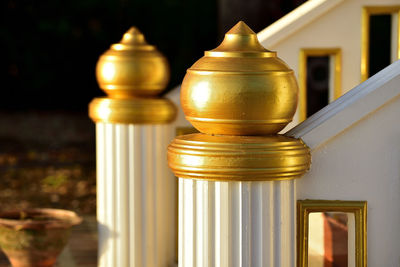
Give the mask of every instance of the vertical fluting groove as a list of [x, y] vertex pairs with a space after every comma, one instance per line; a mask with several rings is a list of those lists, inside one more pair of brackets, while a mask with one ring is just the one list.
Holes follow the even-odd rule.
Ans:
[[154, 159], [153, 153], [154, 139], [154, 133], [152, 130], [152, 126], [148, 126], [143, 126], [143, 131], [142, 136], [143, 140], [142, 145], [148, 145], [143, 147], [143, 151], [145, 151], [143, 158], [143, 166], [145, 171], [142, 179], [143, 185], [143, 189], [145, 193], [145, 197], [142, 203], [142, 209], [145, 213], [143, 225], [145, 236], [145, 259], [144, 266], [155, 266], [154, 258], [152, 255], [155, 249], [154, 238], [155, 223], [154, 220], [155, 207], [154, 198], [155, 193], [154, 190], [154, 172], [151, 164]]
[[208, 211], [207, 217], [205, 220], [206, 226], [208, 230], [207, 237], [207, 241], [204, 245], [208, 251], [208, 263], [210, 267], [215, 266], [216, 258], [216, 251], [215, 240], [216, 236], [215, 229], [216, 229], [215, 224], [215, 210], [216, 205], [215, 196], [215, 182], [206, 182], [207, 186], [207, 193], [205, 197], [207, 197], [207, 206], [209, 213]]
[[106, 222], [106, 230], [108, 233], [107, 245], [107, 249], [112, 256], [108, 256], [107, 260], [107, 266], [115, 266], [115, 257], [113, 257], [116, 253], [115, 243], [114, 241], [116, 237], [115, 226], [115, 201], [116, 197], [114, 193], [115, 189], [115, 151], [115, 127], [111, 124], [106, 124], [105, 126], [106, 130], [105, 134], [106, 136], [105, 140], [106, 142], [105, 146], [106, 146], [105, 152], [106, 158], [106, 182], [107, 184], [106, 189], [106, 193], [108, 197], [106, 204], [106, 215], [107, 213]]
[[204, 243], [208, 240], [205, 238], [206, 232], [204, 221], [204, 218], [207, 217], [208, 210], [204, 202], [205, 198], [204, 196], [206, 192], [205, 191], [206, 184], [202, 181], [195, 181], [196, 185], [195, 191], [196, 191], [195, 209], [194, 210], [196, 223], [195, 224], [196, 228], [194, 229], [196, 237], [194, 241], [196, 243], [195, 250], [196, 248], [195, 266], [206, 266], [205, 261], [205, 256]]
[[[159, 256], [159, 252], [158, 248], [157, 239], [159, 233], [157, 223], [158, 225], [157, 218], [158, 220], [157, 213], [157, 187], [158, 185], [156, 165], [157, 160], [156, 156], [157, 148], [159, 140], [157, 140], [157, 132], [158, 125], [152, 125], [148, 126], [151, 133], [151, 137], [150, 141], [152, 145], [151, 150], [151, 155], [149, 155], [149, 159], [147, 163], [147, 167], [151, 170], [153, 179], [152, 180], [152, 188], [150, 188], [151, 192], [152, 202], [152, 210], [151, 219], [153, 223], [151, 241], [153, 245], [153, 250], [150, 257], [154, 260], [150, 266], [158, 266]], [[158, 253], [154, 253], [155, 250]], [[161, 244], [161, 239], [160, 242]], [[150, 255], [150, 250], [149, 253]]]
[[277, 205], [274, 201], [274, 183], [276, 182], [270, 181], [272, 182], [263, 183], [263, 187], [262, 196], [265, 204], [265, 208], [263, 208], [263, 216], [265, 224], [263, 227], [263, 241], [265, 244], [263, 254], [263, 262], [261, 266], [275, 266], [275, 260], [274, 256], [275, 250], [274, 244], [276, 239], [275, 235], [274, 216], [274, 206]]
[[274, 183], [274, 215], [273, 214], [274, 220], [274, 252], [274, 260], [275, 266], [282, 266], [281, 251], [282, 246], [281, 233], [281, 205], [280, 207], [281, 199], [281, 189], [280, 182], [275, 182], [277, 183]]
[[165, 154], [165, 150], [163, 148], [164, 144], [163, 135], [163, 126], [159, 125], [154, 128], [155, 132], [154, 137], [154, 155], [159, 155], [155, 159], [153, 169], [154, 169], [155, 185], [154, 189], [155, 195], [155, 213], [154, 218], [156, 226], [154, 240], [156, 247], [156, 266], [161, 266], [165, 261], [166, 256], [165, 253], [166, 239], [165, 232], [163, 226], [168, 225], [168, 218], [164, 212], [167, 207], [165, 198], [165, 194], [163, 194], [163, 190], [168, 190], [166, 180], [168, 179], [162, 177], [162, 173], [165, 173], [162, 162], [163, 156], [161, 155]]
[[[227, 186], [232, 190], [229, 190], [231, 194], [226, 196], [226, 202], [231, 202], [231, 210], [227, 210], [230, 215], [230, 220], [232, 227], [229, 233], [232, 239], [231, 245], [232, 251], [227, 252], [227, 258], [232, 257], [232, 266], [240, 266], [241, 258], [242, 258], [241, 251], [241, 244], [240, 246], [242, 230], [241, 229], [241, 211], [240, 207], [241, 203], [240, 186], [240, 182], [231, 183], [226, 182]], [[224, 225], [220, 226], [224, 228]]]
[[184, 239], [184, 215], [185, 217], [184, 208], [184, 193], [184, 179], [180, 178], [178, 178], [178, 190], [179, 194], [178, 199], [178, 239], [179, 239], [178, 246], [178, 263], [179, 267], [185, 266], [184, 265], [184, 257], [183, 252], [184, 252], [183, 248], [185, 244]]
[[99, 267], [112, 267], [116, 266], [137, 267], [168, 266], [175, 261], [175, 231], [177, 227], [173, 224], [176, 220], [175, 215], [176, 210], [175, 203], [176, 186], [174, 177], [167, 167], [165, 151], [174, 131], [173, 125], [134, 125], [97, 123], [96, 127], [97, 193], [97, 213], [99, 232], [99, 252], [98, 261]]
[[127, 191], [128, 169], [127, 159], [128, 159], [126, 143], [127, 144], [127, 125], [116, 124], [115, 127], [116, 155], [116, 175], [115, 179], [116, 193], [117, 196], [116, 201], [116, 218], [117, 218], [115, 227], [116, 237], [116, 251], [117, 255], [116, 260], [117, 266], [127, 266], [128, 262], [126, 256], [128, 253], [127, 248], [128, 248], [127, 223], [129, 211], [126, 208], [128, 192]]
[[281, 266], [291, 266], [292, 258], [293, 258], [291, 246], [295, 244], [291, 237], [292, 231], [291, 227], [293, 223], [291, 220], [293, 219], [291, 215], [292, 204], [291, 189], [291, 185], [292, 181], [283, 181], [280, 183], [281, 187], [280, 205], [281, 207], [281, 230], [280, 228], [281, 236], [281, 247], [280, 245], [281, 253]]
[[134, 174], [135, 170], [134, 161], [134, 145], [135, 141], [134, 126], [133, 124], [129, 124], [127, 130], [128, 131], [127, 136], [127, 149], [128, 147], [127, 156], [127, 163], [128, 171], [127, 188], [128, 196], [127, 205], [126, 210], [127, 208], [127, 219], [128, 217], [127, 232], [128, 242], [127, 249], [128, 253], [127, 258], [127, 262], [128, 260], [127, 266], [135, 266], [136, 255], [135, 254], [135, 246], [134, 242], [135, 238], [135, 232], [134, 230], [136, 225], [135, 221], [134, 210], [134, 205], [135, 203], [134, 198], [136, 194], [133, 186], [135, 177]]
[[258, 182], [254, 182], [253, 186], [251, 188], [251, 194], [250, 198], [251, 204], [249, 211], [251, 218], [252, 225], [250, 233], [250, 240], [252, 240], [252, 245], [250, 257], [251, 261], [251, 266], [261, 266], [262, 260], [262, 254], [263, 242], [262, 237], [263, 237], [262, 224], [264, 221], [263, 214], [262, 183]]
[[103, 197], [97, 197], [97, 210], [98, 232], [99, 247], [98, 258], [98, 262], [99, 266], [105, 266], [106, 260], [105, 262], [106, 255], [104, 247], [107, 241], [107, 236], [104, 230], [105, 221], [105, 209], [106, 195], [104, 191], [105, 185], [105, 168], [105, 159], [104, 161], [105, 153], [105, 133], [104, 124], [98, 123], [96, 126], [96, 163], [97, 181], [97, 195]]
[[240, 182], [241, 200], [241, 224], [242, 222], [241, 229], [242, 232], [241, 237], [241, 256], [242, 254], [241, 265], [242, 267], [249, 266], [253, 266], [252, 261], [251, 255], [252, 245], [252, 240], [250, 234], [251, 233], [253, 220], [251, 212], [251, 195], [252, 197], [251, 190], [254, 183], [250, 182]]
[[[193, 181], [192, 192], [193, 195], [192, 196], [193, 201], [192, 205], [193, 213], [193, 222], [192, 227], [193, 237], [197, 236], [196, 235], [196, 230], [198, 229], [197, 220], [196, 204], [197, 196], [197, 192], [196, 188], [198, 181]], [[194, 238], [192, 242], [193, 248], [192, 247], [193, 261], [193, 266], [196, 266], [197, 258], [197, 252], [196, 254], [197, 248], [197, 244], [195, 239]]]
[[229, 250], [231, 233], [230, 232], [232, 227], [229, 208], [232, 204], [228, 199], [230, 195], [229, 183], [225, 182], [215, 182], [215, 229], [216, 263], [217, 267], [229, 266]]
[[184, 266], [194, 266], [194, 257], [193, 253], [194, 251], [193, 247], [194, 237], [193, 229], [194, 219], [193, 212], [194, 214], [193, 205], [194, 201], [193, 194], [194, 180], [185, 180], [184, 184], [183, 207], [183, 212], [184, 216], [183, 220], [183, 236], [185, 245], [183, 247], [183, 262]]
[[179, 250], [180, 260], [179, 265], [183, 267], [202, 266], [236, 266], [245, 267], [249, 266], [256, 267], [270, 266], [277, 267], [294, 267], [295, 229], [295, 188], [294, 181], [236, 182], [226, 182], [198, 181], [180, 178], [180, 241]]
[[143, 241], [148, 239], [147, 228], [148, 230], [149, 225], [147, 225], [147, 215], [149, 211], [146, 206], [148, 205], [147, 196], [148, 198], [147, 189], [148, 184], [146, 183], [146, 179], [149, 179], [146, 167], [146, 161], [148, 152], [144, 144], [145, 144], [147, 140], [146, 131], [142, 125], [140, 128], [140, 136], [141, 140], [140, 144], [142, 153], [142, 158], [140, 162], [141, 166], [141, 170], [142, 170], [140, 178], [141, 184], [141, 198], [140, 203], [141, 219], [142, 239], [139, 241], [143, 243], [142, 248], [142, 263], [145, 267], [147, 263], [148, 265], [147, 258], [148, 244], [143, 242]]
[[134, 157], [131, 163], [134, 167], [134, 176], [129, 178], [132, 180], [132, 186], [131, 191], [134, 192], [133, 205], [133, 210], [130, 211], [132, 214], [134, 222], [134, 227], [133, 232], [134, 240], [131, 242], [134, 244], [133, 251], [135, 258], [135, 266], [145, 266], [145, 251], [146, 249], [143, 244], [146, 237], [144, 227], [145, 220], [142, 203], [146, 194], [143, 189], [145, 186], [145, 182], [143, 181], [144, 173], [144, 168], [143, 164], [145, 149], [142, 138], [143, 135], [142, 130], [142, 126], [138, 126], [134, 126]]
[[296, 217], [296, 198], [297, 200], [296, 191], [296, 180], [291, 180], [290, 183], [290, 211], [291, 219], [289, 220], [291, 231], [290, 239], [290, 243], [289, 245], [291, 246], [290, 251], [290, 255], [292, 256], [290, 266], [295, 266], [296, 262], [296, 226], [297, 222]]

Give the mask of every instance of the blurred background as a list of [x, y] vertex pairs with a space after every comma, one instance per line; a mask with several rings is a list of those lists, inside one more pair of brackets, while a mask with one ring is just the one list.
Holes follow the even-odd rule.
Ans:
[[[160, 51], [165, 54], [171, 65], [171, 78], [167, 91], [181, 83], [186, 70], [207, 50], [215, 48], [222, 40], [224, 33], [240, 20], [244, 21], [257, 33], [304, 2], [305, 0], [153, 0], [50, 0], [30, 1], [5, 0], [1, 2], [0, 43], [2, 54], [0, 64], [1, 95], [0, 102], [0, 209], [5, 210], [17, 208], [44, 207], [71, 209], [90, 218], [86, 221], [95, 229], [96, 196], [95, 163], [95, 129], [87, 114], [88, 103], [96, 96], [103, 95], [95, 80], [95, 67], [97, 59], [113, 43], [118, 42], [131, 25], [135, 25], [144, 33], [149, 43], [157, 46]], [[79, 243], [75, 246], [97, 246], [94, 239], [89, 245]]]
[[301, 4], [305, 0], [216, 0], [71, 0], [67, 1], [55, 0], [28, 1], [2, 0], [0, 32], [2, 57], [0, 64], [1, 85], [0, 110], [0, 209], [35, 206], [47, 206], [74, 209], [81, 213], [95, 213], [95, 134], [94, 125], [87, 116], [87, 105], [95, 97], [103, 94], [95, 81], [95, 65], [98, 58], [113, 43], [118, 42], [129, 27], [135, 25], [144, 33], [149, 43], [156, 45], [167, 57], [171, 66], [171, 79], [167, 91], [181, 83], [187, 68], [203, 55], [204, 50], [213, 49], [220, 43], [225, 32], [240, 20], [244, 20], [254, 31], [258, 32]]

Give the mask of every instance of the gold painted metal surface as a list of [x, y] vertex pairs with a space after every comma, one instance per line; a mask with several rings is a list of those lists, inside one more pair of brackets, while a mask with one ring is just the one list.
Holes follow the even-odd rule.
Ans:
[[334, 68], [333, 72], [334, 76], [333, 85], [333, 93], [334, 99], [339, 98], [342, 94], [342, 52], [340, 48], [305, 48], [300, 50], [299, 63], [299, 116], [300, 122], [305, 120], [307, 116], [307, 57], [312, 56], [330, 56], [334, 61]]
[[94, 98], [89, 105], [89, 116], [94, 122], [121, 123], [150, 124], [167, 123], [173, 121], [176, 115], [176, 107], [170, 100], [162, 98], [140, 98], [126, 99], [108, 98], [105, 97], [101, 98]]
[[280, 135], [260, 136], [214, 136], [201, 133], [179, 136], [172, 142], [168, 148], [168, 162], [175, 175], [181, 178], [186, 178], [212, 180], [235, 180], [242, 181], [275, 180], [284, 180], [297, 178], [303, 175], [309, 168], [311, 159], [309, 149], [301, 140]]
[[309, 222], [309, 214], [313, 212], [338, 212], [353, 213], [355, 217], [355, 230], [356, 252], [355, 250], [356, 267], [367, 267], [367, 201], [351, 201], [329, 200], [298, 200], [297, 203], [297, 267], [308, 267], [308, 240], [309, 228], [308, 230]]
[[216, 49], [205, 52], [204, 56], [189, 68], [182, 84], [181, 95], [182, 107], [188, 121], [201, 132], [208, 134], [241, 135], [261, 135], [277, 133], [291, 121], [297, 106], [298, 87], [293, 71], [281, 60], [277, 57], [275, 53], [264, 48], [259, 42], [255, 33], [243, 22], [239, 22], [226, 34], [223, 42]]
[[370, 17], [372, 15], [395, 14], [397, 14], [397, 55], [397, 59], [400, 59], [400, 5], [394, 6], [367, 6], [362, 9], [361, 34], [361, 83], [369, 78], [369, 47]]
[[201, 133], [177, 136], [168, 147], [168, 164], [176, 176], [182, 178], [224, 181], [260, 181], [293, 179], [302, 176], [310, 167], [311, 158], [309, 148], [300, 140], [276, 134], [291, 121], [296, 109], [298, 88], [293, 72], [283, 61], [276, 57], [276, 53], [265, 49], [259, 42], [255, 33], [243, 22], [239, 22], [226, 34], [223, 43], [214, 50], [209, 51], [188, 70], [181, 87], [181, 104], [186, 117]]
[[176, 115], [176, 109], [174, 105], [171, 101], [157, 96], [167, 85], [170, 75], [169, 65], [165, 57], [153, 46], [147, 43], [142, 33], [136, 27], [131, 27], [124, 35], [120, 43], [111, 45], [110, 49], [100, 56], [96, 68], [96, 77], [100, 87], [107, 93], [107, 97], [95, 98], [89, 105], [89, 116], [96, 122], [115, 123], [150, 124], [167, 123], [173, 120]]
[[120, 43], [111, 45], [111, 48], [101, 55], [97, 63], [96, 70], [96, 77], [100, 87], [111, 97], [118, 98], [122, 98], [136, 96], [155, 96], [165, 89], [169, 80], [170, 74], [169, 66], [165, 57], [153, 46], [147, 43], [142, 33], [136, 27], [131, 27], [124, 35]]
[[198, 130], [193, 127], [189, 127], [191, 126], [187, 127], [177, 127], [176, 130], [176, 136], [185, 135], [189, 134], [198, 133]]

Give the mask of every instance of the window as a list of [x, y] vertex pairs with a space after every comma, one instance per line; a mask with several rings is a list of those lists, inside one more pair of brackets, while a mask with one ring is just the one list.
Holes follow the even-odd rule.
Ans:
[[316, 200], [298, 200], [297, 205], [297, 267], [319, 267], [346, 266], [367, 267], [367, 202], [363, 201]]
[[300, 87], [299, 102], [300, 121], [304, 120], [325, 106], [330, 102], [341, 96], [341, 50], [338, 48], [326, 48], [316, 49], [302, 49], [300, 53], [299, 76]]
[[380, 6], [378, 7], [364, 7], [362, 15], [362, 36], [361, 75], [361, 81], [365, 80], [396, 60], [400, 58], [399, 23], [400, 6]]

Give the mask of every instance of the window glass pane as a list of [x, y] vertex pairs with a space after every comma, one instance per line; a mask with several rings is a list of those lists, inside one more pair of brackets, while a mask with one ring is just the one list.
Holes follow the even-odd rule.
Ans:
[[307, 118], [327, 105], [329, 101], [330, 70], [330, 56], [308, 56], [307, 59]]
[[355, 230], [354, 214], [341, 212], [314, 212], [309, 215], [308, 267], [351, 267], [355, 266], [355, 237], [354, 228]]
[[392, 14], [387, 14], [383, 15], [370, 15], [369, 52], [369, 77], [375, 74], [387, 66], [391, 64], [391, 36], [392, 18]]

